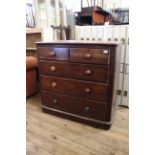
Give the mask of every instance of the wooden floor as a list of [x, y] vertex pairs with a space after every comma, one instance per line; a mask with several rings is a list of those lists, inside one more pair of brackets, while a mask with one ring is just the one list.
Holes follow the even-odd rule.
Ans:
[[58, 117], [44, 113], [41, 110], [40, 103], [40, 99], [39, 94], [27, 99], [27, 132], [26, 136], [27, 144], [27, 155], [128, 155], [129, 153], [128, 148], [129, 150], [128, 143], [128, 109], [119, 107], [116, 113], [113, 125], [111, 129], [107, 131], [100, 129], [95, 128], [78, 123]]

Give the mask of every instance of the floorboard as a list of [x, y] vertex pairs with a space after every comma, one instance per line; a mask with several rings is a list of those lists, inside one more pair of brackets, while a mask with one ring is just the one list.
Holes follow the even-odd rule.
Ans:
[[58, 117], [48, 114], [42, 112], [40, 104], [41, 104], [40, 100], [40, 96], [38, 94], [34, 96], [27, 99], [27, 130], [26, 138], [27, 142], [27, 155], [129, 155], [128, 132], [129, 125], [128, 114], [128, 109], [123, 107], [119, 107], [116, 112], [113, 124], [111, 129], [107, 131], [105, 130], [99, 129], [86, 125]]

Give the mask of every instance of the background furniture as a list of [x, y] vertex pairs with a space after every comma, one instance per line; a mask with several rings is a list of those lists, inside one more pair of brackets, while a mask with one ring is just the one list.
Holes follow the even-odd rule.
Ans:
[[108, 12], [99, 7], [95, 6], [91, 7], [89, 7], [81, 8], [81, 12], [77, 12], [76, 23], [76, 25], [104, 25], [105, 22], [109, 22], [109, 24], [112, 24], [112, 15]]
[[28, 97], [32, 95], [37, 92], [37, 71], [38, 63], [37, 58], [36, 58], [32, 56], [27, 56], [26, 59], [26, 97]]
[[43, 37], [42, 30], [38, 28], [33, 28], [29, 29], [26, 29], [26, 55], [29, 56], [33, 56], [37, 57], [36, 46], [35, 42], [38, 41], [42, 41], [43, 39]]
[[76, 25], [81, 25], [79, 26], [86, 25], [103, 25], [106, 23], [104, 22], [109, 22], [110, 25], [119, 24], [128, 24], [129, 22], [129, 18], [128, 20], [129, 14], [129, 10], [123, 6], [121, 0], [86, 0], [81, 0], [81, 11], [76, 12]]
[[42, 109], [43, 111], [68, 118], [88, 124], [106, 129], [109, 129], [112, 123], [112, 118], [116, 104], [116, 98], [118, 83], [119, 76], [120, 54], [119, 50], [116, 51], [117, 44], [111, 43], [107, 44], [99, 42], [98, 43], [90, 42], [64, 41], [59, 42], [38, 42], [37, 47], [39, 59], [39, 67], [40, 79], [42, 102]]

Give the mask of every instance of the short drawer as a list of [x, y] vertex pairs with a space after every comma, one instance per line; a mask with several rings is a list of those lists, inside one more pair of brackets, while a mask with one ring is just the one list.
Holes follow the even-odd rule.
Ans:
[[70, 70], [71, 72], [71, 77], [74, 78], [78, 78], [78, 79], [91, 81], [98, 82], [108, 83], [109, 69], [109, 67], [105, 66], [95, 65], [83, 64], [79, 64], [75, 63], [70, 66], [72, 66]]
[[70, 51], [70, 61], [73, 62], [81, 62], [86, 63], [101, 64], [109, 65], [110, 63], [110, 50], [108, 48], [106, 49], [107, 48], [103, 49], [94, 49], [78, 48], [71, 48]]
[[80, 97], [92, 99], [100, 101], [107, 101], [107, 87], [109, 87], [105, 84], [92, 82], [88, 82], [80, 80], [76, 80], [64, 78], [60, 78], [52, 76], [41, 76], [41, 85], [42, 89], [43, 89], [54, 92], [59, 93], [61, 93], [75, 96]]
[[105, 112], [105, 104], [104, 104], [101, 102], [97, 102], [89, 100], [77, 98], [78, 97], [73, 97], [65, 95], [61, 95], [59, 94], [53, 93], [46, 91], [42, 91], [42, 97], [43, 105], [49, 108], [51, 108], [66, 112], [76, 115], [82, 116], [95, 119], [104, 120]]
[[52, 75], [66, 77], [70, 77], [70, 71], [71, 73], [70, 68], [70, 64], [66, 62], [50, 61], [40, 60], [39, 63], [39, 68], [40, 74]]
[[97, 65], [82, 64], [72, 63], [63, 62], [53, 61], [46, 61], [42, 60], [40, 61], [39, 62], [40, 74], [53, 75], [65, 77], [69, 77], [71, 78], [84, 80], [102, 82], [107, 83], [108, 81], [108, 77], [109, 67]]
[[50, 47], [38, 47], [38, 50], [39, 58], [42, 59], [54, 60], [67, 61], [69, 60], [69, 49], [67, 48]]

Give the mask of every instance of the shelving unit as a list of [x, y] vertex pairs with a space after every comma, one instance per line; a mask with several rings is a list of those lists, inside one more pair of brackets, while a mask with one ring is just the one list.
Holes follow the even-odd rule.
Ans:
[[30, 55], [37, 56], [36, 50], [37, 50], [35, 42], [40, 41], [42, 41], [43, 40], [42, 31], [41, 29], [35, 28], [28, 28], [30, 29], [26, 29], [26, 55]]

